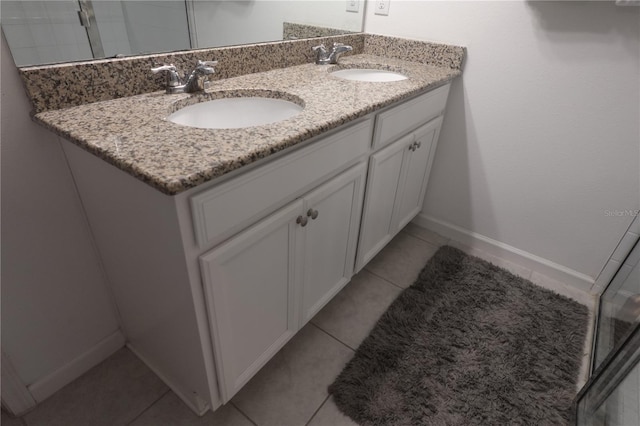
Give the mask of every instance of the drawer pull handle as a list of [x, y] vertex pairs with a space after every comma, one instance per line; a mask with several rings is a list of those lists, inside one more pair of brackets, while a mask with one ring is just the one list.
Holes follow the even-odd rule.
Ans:
[[311, 217], [312, 220], [315, 220], [318, 216], [318, 211], [313, 209], [309, 209], [307, 212], [307, 216], [310, 217]]
[[304, 227], [307, 225], [308, 219], [306, 218], [301, 215], [297, 217], [296, 222], [296, 223], [302, 225], [300, 226]]

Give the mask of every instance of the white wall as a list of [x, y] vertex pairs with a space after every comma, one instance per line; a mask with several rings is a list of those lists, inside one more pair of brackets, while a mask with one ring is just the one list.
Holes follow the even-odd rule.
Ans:
[[365, 32], [451, 43], [468, 46], [468, 55], [463, 77], [454, 82], [423, 212], [428, 222], [511, 246], [509, 250], [531, 257], [588, 281], [595, 279], [633, 219], [632, 215], [613, 213], [639, 209], [640, 177], [640, 8], [616, 7], [613, 2], [441, 2], [392, 0], [388, 17], [375, 15], [370, 7], [365, 20]]
[[359, 13], [346, 12], [346, 1], [340, 0], [281, 0], [227, 1], [204, 1], [197, 0], [193, 1], [195, 26], [198, 47], [213, 47], [281, 40], [283, 35], [283, 21], [349, 30], [359, 32], [362, 28], [364, 1], [360, 1]]
[[[99, 361], [105, 353], [90, 352], [114, 334], [119, 334], [115, 310], [110, 299], [75, 188], [58, 140], [53, 134], [31, 121], [29, 114], [31, 109], [3, 34], [1, 54], [1, 263], [2, 350], [9, 358], [23, 383], [28, 386], [37, 385], [33, 397], [37, 400]], [[111, 344], [122, 345], [122, 341], [112, 340]]]

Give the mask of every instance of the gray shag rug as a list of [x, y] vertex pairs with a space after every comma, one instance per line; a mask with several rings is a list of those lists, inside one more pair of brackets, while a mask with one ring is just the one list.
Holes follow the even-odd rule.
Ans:
[[541, 288], [498, 267], [446, 245], [438, 251], [422, 270], [417, 281], [396, 299], [357, 350], [355, 355], [328, 390], [339, 409], [361, 425], [559, 425], [571, 423], [573, 417], [572, 404], [582, 360], [583, 346], [588, 327], [588, 309], [577, 302]]

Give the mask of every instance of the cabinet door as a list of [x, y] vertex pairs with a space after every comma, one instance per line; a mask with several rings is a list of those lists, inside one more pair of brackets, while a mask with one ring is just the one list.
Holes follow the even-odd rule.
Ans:
[[301, 247], [303, 234], [295, 221], [303, 212], [303, 200], [297, 200], [242, 233], [200, 257], [200, 261], [211, 329], [214, 337], [214, 346], [218, 376], [223, 402], [227, 402], [290, 338], [297, 330], [296, 284], [301, 278], [300, 261], [297, 257], [297, 252]]
[[312, 318], [350, 279], [353, 273], [356, 246], [362, 208], [363, 189], [366, 172], [366, 165], [361, 163], [329, 181], [304, 197], [305, 203], [305, 214], [308, 220], [305, 228], [304, 275], [302, 298], [301, 326]]
[[413, 142], [413, 135], [408, 135], [371, 156], [369, 166], [369, 174], [367, 180], [367, 187], [356, 264], [356, 272], [372, 259], [393, 237], [392, 221], [396, 196], [399, 186], [402, 168], [403, 158], [408, 148]]
[[417, 129], [414, 133], [414, 144], [409, 146], [413, 148], [404, 151], [405, 155], [399, 193], [396, 203], [395, 217], [392, 221], [392, 232], [397, 232], [409, 223], [422, 209], [429, 174], [433, 160], [438, 136], [442, 121], [442, 116]]

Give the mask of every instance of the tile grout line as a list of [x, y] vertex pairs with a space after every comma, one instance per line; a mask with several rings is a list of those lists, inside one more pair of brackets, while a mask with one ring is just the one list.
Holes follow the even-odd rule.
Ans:
[[413, 234], [403, 229], [398, 233], [403, 233], [406, 235], [423, 242], [434, 248], [436, 252], [442, 247], [449, 244], [451, 240], [449, 238], [444, 244], [438, 243], [434, 242], [436, 241], [429, 240], [418, 235]]
[[327, 396], [319, 406], [314, 412], [310, 418], [305, 424], [305, 426], [307, 426], [309, 425], [320, 410], [328, 400], [330, 398], [330, 394], [327, 394]]
[[402, 290], [404, 290], [409, 287], [406, 287], [406, 288], [399, 285], [386, 278], [381, 276], [370, 270], [365, 266], [363, 269], [367, 271], [367, 272], [384, 281]]
[[172, 392], [170, 388], [169, 387], [166, 391], [150, 404], [130, 421], [125, 424], [130, 425], [132, 424], [148, 411], [157, 403], [163, 398], [171, 392]]
[[255, 422], [243, 411], [232, 401], [230, 400], [228, 403], [232, 406], [254, 426], [258, 426], [259, 425]]
[[357, 350], [331, 334], [316, 324], [311, 321], [308, 322], [322, 332], [346, 347], [354, 352]]

